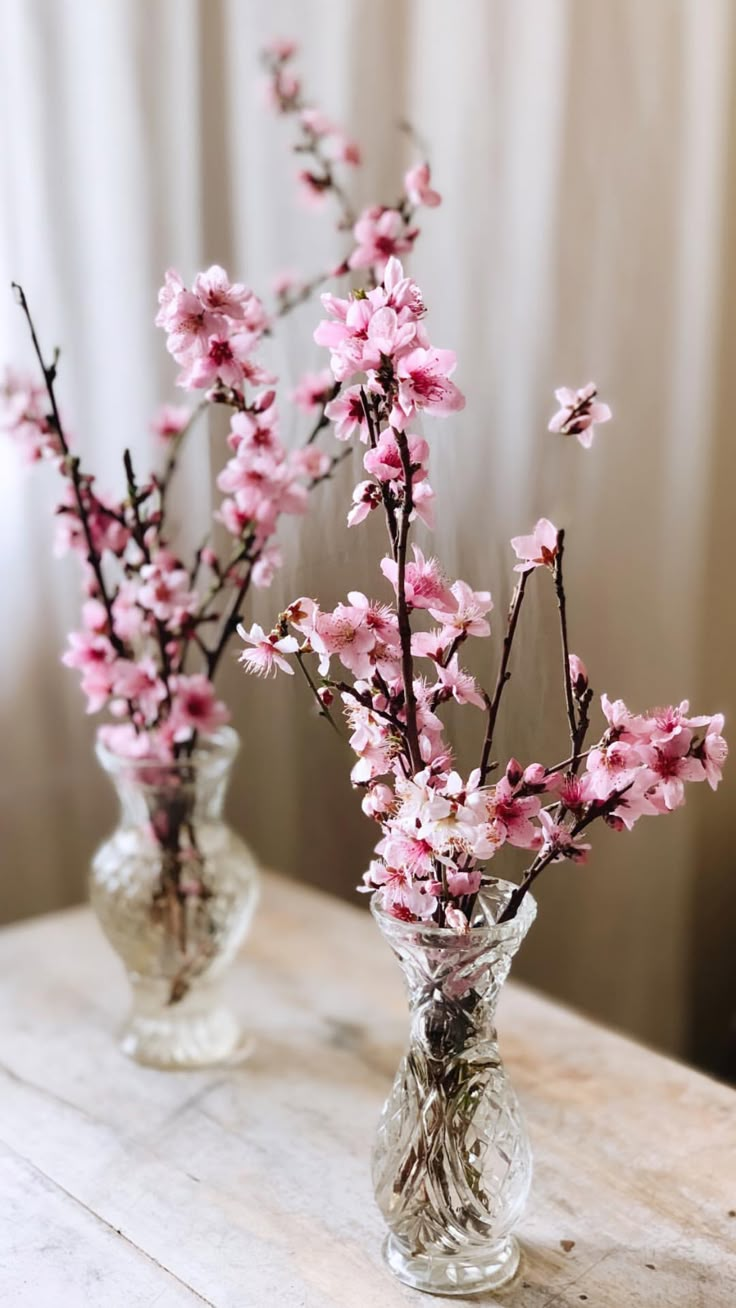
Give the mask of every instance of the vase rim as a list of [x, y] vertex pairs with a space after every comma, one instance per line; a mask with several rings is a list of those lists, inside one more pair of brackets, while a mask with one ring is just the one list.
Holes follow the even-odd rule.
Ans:
[[[490, 923], [470, 927], [467, 932], [460, 932], [428, 922], [418, 921], [408, 921], [395, 917], [379, 905], [376, 890], [370, 900], [371, 912], [381, 928], [385, 927], [406, 936], [420, 932], [423, 940], [441, 945], [471, 939], [477, 941], [486, 940], [490, 943], [505, 941], [520, 931], [525, 936], [537, 915], [537, 903], [530, 891], [526, 894], [515, 917], [503, 923]], [[510, 882], [500, 878], [493, 878], [486, 888], [495, 887], [509, 895], [518, 888], [518, 883]]]
[[196, 746], [190, 755], [170, 760], [159, 760], [151, 757], [133, 758], [115, 753], [105, 745], [98, 735], [95, 744], [95, 750], [99, 763], [106, 772], [116, 774], [123, 771], [142, 776], [153, 769], [172, 775], [205, 765], [228, 764], [236, 757], [241, 743], [240, 736], [233, 727], [225, 725], [208, 736], [199, 738]]

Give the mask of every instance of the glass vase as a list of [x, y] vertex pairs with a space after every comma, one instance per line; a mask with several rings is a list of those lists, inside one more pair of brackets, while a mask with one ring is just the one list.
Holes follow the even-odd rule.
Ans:
[[243, 1047], [239, 1023], [222, 999], [221, 983], [238, 950], [250, 922], [258, 895], [258, 867], [246, 844], [225, 824], [222, 814], [226, 788], [240, 739], [227, 727], [197, 745], [190, 755], [165, 763], [119, 758], [98, 742], [97, 753], [101, 765], [114, 782], [120, 802], [120, 825], [93, 857], [90, 900], [107, 937], [124, 962], [133, 993], [132, 1008], [120, 1041], [125, 1053], [143, 1063], [165, 1068], [205, 1066], [233, 1059]]
[[527, 894], [515, 919], [500, 925], [496, 922], [514, 887], [499, 880], [479, 895], [479, 906], [488, 923], [459, 934], [445, 928], [402, 921], [387, 914], [373, 897], [373, 915], [404, 970], [411, 1015], [410, 1042], [381, 1115], [373, 1157], [373, 1179], [377, 1203], [389, 1228], [383, 1256], [397, 1278], [416, 1289], [443, 1295], [462, 1295], [501, 1287], [517, 1273], [520, 1252], [512, 1231], [523, 1210], [531, 1183], [531, 1152], [518, 1101], [499, 1056], [495, 1023], [496, 1004], [514, 955], [536, 915], [536, 902]]

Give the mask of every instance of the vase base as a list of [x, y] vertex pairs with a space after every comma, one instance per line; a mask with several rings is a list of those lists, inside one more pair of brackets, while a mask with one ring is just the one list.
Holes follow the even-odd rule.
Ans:
[[207, 1012], [177, 1015], [171, 1010], [154, 1017], [149, 1014], [133, 1013], [121, 1035], [120, 1047], [127, 1056], [142, 1064], [163, 1069], [193, 1069], [240, 1062], [248, 1056], [252, 1048], [252, 1041], [244, 1037], [237, 1019], [228, 1008], [220, 1006]]
[[517, 1240], [511, 1237], [487, 1248], [484, 1253], [476, 1252], [463, 1255], [424, 1254], [412, 1255], [394, 1235], [390, 1234], [384, 1243], [383, 1254], [388, 1267], [401, 1282], [417, 1290], [444, 1296], [462, 1296], [500, 1288], [508, 1284], [517, 1273], [520, 1261], [520, 1252]]

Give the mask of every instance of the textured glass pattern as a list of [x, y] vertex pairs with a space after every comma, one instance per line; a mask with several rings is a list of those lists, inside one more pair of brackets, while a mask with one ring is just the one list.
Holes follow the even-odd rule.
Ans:
[[142, 1062], [164, 1067], [201, 1066], [233, 1057], [242, 1039], [237, 1021], [221, 1000], [220, 981], [246, 933], [257, 898], [259, 870], [247, 846], [223, 821], [222, 810], [226, 786], [238, 743], [235, 733], [227, 729], [189, 758], [170, 765], [132, 763], [98, 750], [101, 761], [114, 780], [121, 804], [120, 825], [93, 857], [90, 898], [104, 931], [125, 964], [133, 992], [133, 1007], [121, 1041], [124, 1051]]
[[513, 887], [498, 881], [483, 896], [483, 910], [490, 925], [473, 928], [467, 935], [392, 919], [373, 902], [375, 917], [403, 968], [411, 1012], [411, 1039], [381, 1116], [373, 1158], [373, 1177], [377, 1202], [391, 1231], [385, 1251], [388, 1264], [401, 1279], [416, 1287], [446, 1294], [460, 1294], [499, 1286], [511, 1278], [518, 1267], [518, 1249], [510, 1233], [523, 1211], [531, 1180], [531, 1153], [518, 1102], [499, 1056], [495, 1024], [496, 1003], [514, 955], [534, 918], [537, 905], [527, 896], [516, 919], [498, 926], [493, 924]]

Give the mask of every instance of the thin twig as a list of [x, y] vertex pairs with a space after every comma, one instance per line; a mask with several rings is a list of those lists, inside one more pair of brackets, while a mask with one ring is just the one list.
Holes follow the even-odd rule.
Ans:
[[411, 626], [405, 585], [406, 560], [410, 519], [413, 510], [412, 475], [411, 457], [405, 432], [395, 432], [396, 439], [404, 473], [404, 498], [402, 503], [397, 552], [398, 573], [397, 578], [397, 608], [406, 716], [406, 735], [409, 758], [415, 774], [422, 770], [423, 764], [419, 743], [417, 723], [417, 704], [413, 681], [413, 658], [411, 648]]
[[63, 429], [55, 393], [56, 360], [50, 366], [46, 365], [25, 294], [22, 287], [16, 281], [11, 284], [28, 325], [35, 353], [44, 378], [44, 382], [51, 407], [51, 417], [64, 457], [64, 466], [72, 482], [77, 508], [87, 547], [87, 560], [94, 574], [100, 598], [106, 612], [109, 640], [118, 655], [125, 656], [126, 650], [125, 645], [115, 631], [112, 610], [112, 601], [106, 587], [100, 556], [94, 545], [83, 495], [79, 457], [71, 454]]
[[480, 765], [480, 785], [484, 784], [490, 767], [490, 759], [496, 723], [504, 688], [510, 677], [509, 662], [529, 572], [522, 572], [512, 598], [509, 610], [506, 633], [503, 642], [502, 655], [493, 696], [488, 702], [488, 719]]
[[327, 705], [325, 705], [320, 697], [318, 688], [315, 683], [305, 663], [303, 654], [300, 650], [296, 650], [296, 658], [298, 663], [318, 706], [320, 716], [325, 718], [339, 737], [344, 740], [343, 734], [331, 714]]

